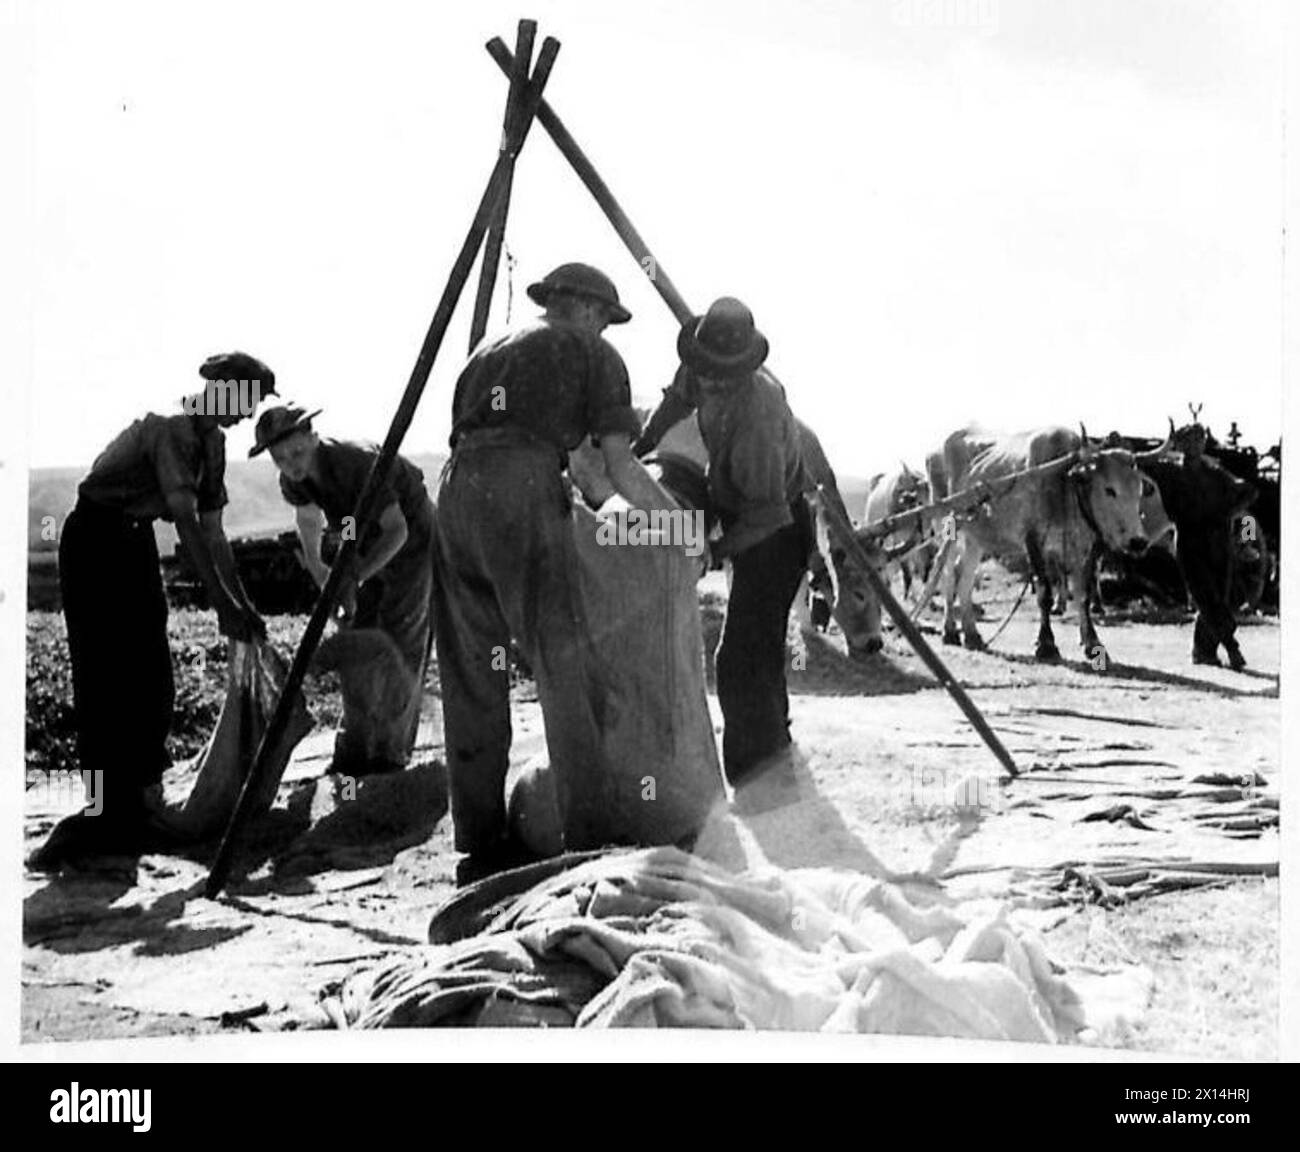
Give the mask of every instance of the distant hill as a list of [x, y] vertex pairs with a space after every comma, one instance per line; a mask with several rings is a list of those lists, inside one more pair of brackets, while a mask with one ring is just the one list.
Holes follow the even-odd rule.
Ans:
[[[224, 512], [224, 524], [229, 538], [272, 536], [293, 528], [292, 508], [280, 496], [277, 470], [268, 460], [232, 460], [227, 463], [226, 481], [229, 503]], [[29, 516], [28, 551], [51, 551], [57, 549], [57, 538], [47, 529], [51, 525], [57, 528], [76, 502], [76, 489], [86, 470], [78, 468], [32, 469], [29, 474]], [[423, 471], [426, 485], [431, 494], [435, 491], [445, 458], [443, 454], [424, 453], [407, 457]], [[160, 551], [167, 555], [174, 547], [177, 535], [170, 524], [158, 521], [156, 530]]]

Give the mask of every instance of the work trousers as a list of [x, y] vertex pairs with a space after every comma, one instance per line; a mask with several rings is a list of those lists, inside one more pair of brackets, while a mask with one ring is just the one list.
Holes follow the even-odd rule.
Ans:
[[1225, 524], [1179, 528], [1176, 550], [1179, 563], [1188, 591], [1197, 610], [1193, 639], [1193, 652], [1200, 655], [1214, 656], [1221, 643], [1229, 654], [1237, 648], [1235, 633], [1237, 625], [1230, 599], [1234, 565], [1233, 544], [1230, 527]]
[[145, 788], [158, 782], [170, 762], [166, 749], [174, 701], [173, 672], [167, 634], [168, 613], [152, 522], [135, 520], [82, 498], [65, 520], [59, 544], [59, 576], [72, 668], [77, 746], [81, 770], [101, 772], [106, 817], [138, 805]]
[[790, 507], [795, 521], [732, 558], [732, 580], [725, 620], [715, 662], [718, 697], [724, 720], [723, 747], [724, 772], [733, 783], [761, 760], [789, 744], [789, 707], [786, 680], [786, 648], [787, 624], [792, 603], [807, 568], [813, 535], [807, 505], [800, 498]]
[[486, 434], [471, 434], [458, 445], [443, 477], [437, 501], [435, 628], [455, 847], [464, 852], [490, 851], [507, 836], [505, 787], [511, 741], [508, 652], [513, 637], [535, 676], [567, 849], [594, 847], [600, 822], [602, 792], [597, 714], [577, 582], [568, 488], [556, 449], [541, 442], [512, 442]]

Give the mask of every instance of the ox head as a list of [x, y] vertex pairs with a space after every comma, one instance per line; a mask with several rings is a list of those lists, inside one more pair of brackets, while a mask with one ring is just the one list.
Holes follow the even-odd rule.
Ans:
[[[817, 546], [813, 551], [809, 564], [810, 588], [831, 606], [833, 617], [845, 637], [850, 658], [863, 659], [878, 653], [883, 646], [880, 604], [869, 579], [862, 569], [860, 559], [848, 542], [841, 540], [821, 510], [821, 497], [819, 493], [812, 501], [816, 517]], [[885, 557], [874, 544], [863, 551], [877, 573], [883, 572]]]
[[1104, 545], [1115, 552], [1140, 555], [1148, 548], [1148, 538], [1142, 519], [1143, 478], [1133, 454], [1122, 448], [1098, 448], [1090, 444], [1085, 430], [1081, 425], [1081, 438], [1076, 463], [1070, 467], [1067, 474], [1077, 493], [1080, 506], [1093, 529], [1098, 532]]

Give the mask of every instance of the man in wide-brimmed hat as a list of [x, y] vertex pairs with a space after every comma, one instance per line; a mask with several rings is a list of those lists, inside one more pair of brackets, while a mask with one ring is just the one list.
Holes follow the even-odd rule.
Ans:
[[788, 701], [785, 677], [785, 642], [788, 614], [808, 564], [813, 528], [803, 493], [803, 471], [796, 425], [781, 385], [762, 367], [770, 349], [747, 306], [735, 298], [723, 297], [682, 327], [678, 340], [680, 367], [634, 448], [638, 456], [651, 451], [665, 431], [695, 411], [708, 454], [710, 498], [722, 524], [723, 537], [711, 546], [714, 556], [731, 560], [732, 580], [726, 617], [716, 659], [718, 698], [724, 715], [723, 762], [729, 781], [739, 785], [790, 743]]
[[[326, 526], [342, 534], [352, 528], [359, 545], [343, 600], [349, 609], [346, 637], [323, 648], [323, 657], [340, 648], [345, 723], [337, 738], [330, 772], [355, 776], [400, 770], [407, 762], [415, 742], [432, 635], [433, 545], [435, 512], [420, 469], [399, 454], [392, 463], [378, 500], [378, 512], [372, 524], [349, 524], [379, 451], [376, 445], [320, 437], [311, 423], [321, 412], [286, 406], [266, 410], [258, 421], [251, 458], [268, 451], [279, 471], [281, 495], [293, 506], [306, 565], [317, 584], [323, 586], [330, 572], [321, 550]], [[387, 653], [368, 644], [347, 644], [372, 628], [390, 639], [402, 666], [397, 675], [385, 675]]]
[[632, 504], [661, 497], [629, 448], [639, 430], [624, 362], [601, 334], [607, 326], [631, 319], [610, 279], [594, 267], [572, 262], [558, 267], [527, 291], [545, 312], [537, 321], [481, 343], [458, 378], [453, 405], [452, 453], [440, 486], [436, 594], [436, 637], [456, 847], [470, 855], [468, 874], [509, 864], [517, 854], [507, 829], [504, 789], [511, 745], [507, 652], [513, 637], [535, 675], [568, 848], [592, 847], [599, 797], [575, 782], [575, 775], [596, 765], [596, 711], [583, 661], [582, 610], [573, 572], [570, 485], [564, 474], [569, 453], [590, 436], [599, 441], [610, 482]]
[[59, 543], [59, 575], [72, 667], [78, 755], [82, 772], [102, 773], [104, 803], [101, 814], [80, 813], [60, 823], [29, 863], [53, 872], [67, 865], [91, 866], [103, 858], [137, 855], [159, 841], [160, 781], [169, 760], [165, 745], [172, 717], [174, 684], [167, 630], [168, 609], [161, 578], [153, 523], [159, 519], [172, 522], [206, 589], [223, 635], [244, 639], [264, 634], [264, 626], [240, 581], [221, 520], [226, 495], [224, 430], [253, 414], [261, 397], [275, 392], [275, 376], [263, 362], [241, 351], [211, 356], [199, 367], [202, 389], [183, 398], [180, 414], [148, 414], [117, 436], [99, 456], [79, 486], [77, 504], [65, 520]]

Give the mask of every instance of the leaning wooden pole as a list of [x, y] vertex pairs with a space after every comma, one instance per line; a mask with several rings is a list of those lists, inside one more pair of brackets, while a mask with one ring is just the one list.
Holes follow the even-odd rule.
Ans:
[[[559, 48], [559, 42], [547, 37], [524, 99], [513, 148], [500, 152], [464, 242], [447, 281], [392, 422], [354, 510], [354, 522], [362, 528], [377, 514], [380, 495], [401, 443], [413, 419], [433, 365], [503, 189], [511, 158], [523, 145]], [[356, 553], [359, 531], [342, 542], [297, 649], [274, 711], [260, 743], [205, 884], [205, 896], [214, 897], [222, 890], [228, 878], [239, 833], [248, 816], [274, 752], [284, 738], [292, 710]]]
[[876, 595], [900, 631], [930, 670], [949, 693], [998, 761], [1013, 778], [1019, 775], [1019, 770], [1010, 754], [965, 690], [931, 647], [903, 607], [894, 597], [856, 537], [853, 528], [832, 501], [821, 499], [822, 508], [855, 564], [864, 572]]
[[[695, 315], [594, 167], [550, 106], [544, 100], [537, 108], [537, 118], [593, 196], [624, 243], [679, 322], [684, 323]], [[949, 671], [892, 595], [870, 562], [846, 518], [825, 499], [822, 505], [827, 508], [848, 550], [865, 573], [878, 597], [899, 629], [939, 681], [945, 687], [994, 755], [1013, 777], [1020, 774], [1013, 759], [966, 692]], [[510, 76], [513, 58], [504, 43], [498, 37], [487, 44], [488, 51], [505, 74]]]
[[511, 151], [515, 148], [516, 127], [527, 82], [537, 25], [535, 21], [525, 19], [518, 22], [516, 48], [510, 74], [510, 88], [507, 96], [500, 150], [509, 160], [503, 190], [491, 219], [487, 233], [470, 332], [469, 347], [471, 353], [485, 335], [496, 283], [511, 195], [517, 150]]

